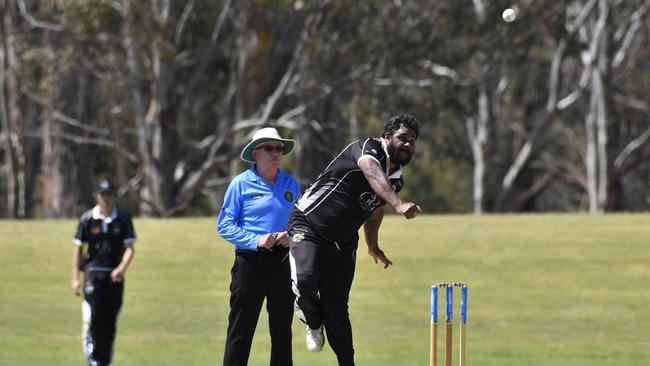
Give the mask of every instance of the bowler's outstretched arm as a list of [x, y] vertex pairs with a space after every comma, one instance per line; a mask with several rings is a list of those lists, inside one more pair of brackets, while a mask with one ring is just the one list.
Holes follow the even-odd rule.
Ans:
[[386, 174], [381, 167], [378, 162], [372, 159], [362, 159], [358, 164], [365, 176], [374, 192], [395, 209], [397, 213], [408, 219], [416, 217], [421, 211], [419, 206], [412, 202], [402, 200], [394, 191]]

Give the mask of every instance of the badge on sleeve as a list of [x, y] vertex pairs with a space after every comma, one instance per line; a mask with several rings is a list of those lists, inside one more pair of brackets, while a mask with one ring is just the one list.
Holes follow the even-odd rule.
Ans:
[[298, 243], [304, 240], [304, 233], [300, 232], [297, 232], [293, 234], [292, 239], [293, 242]]

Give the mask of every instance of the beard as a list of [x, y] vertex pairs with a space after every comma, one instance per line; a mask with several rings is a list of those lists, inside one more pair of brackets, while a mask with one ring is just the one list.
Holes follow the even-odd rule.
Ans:
[[405, 166], [409, 164], [414, 154], [405, 149], [400, 149], [391, 144], [390, 143], [387, 147], [388, 153], [392, 162], [401, 166]]

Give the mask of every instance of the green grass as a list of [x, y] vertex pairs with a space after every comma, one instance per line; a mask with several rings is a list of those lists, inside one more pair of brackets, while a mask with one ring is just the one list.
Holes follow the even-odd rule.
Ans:
[[[632, 215], [430, 216], [407, 221], [395, 216], [387, 217], [380, 232], [380, 244], [396, 265], [386, 270], [372, 262], [363, 248], [358, 255], [356, 276], [351, 295], [350, 308], [354, 331], [357, 365], [428, 365], [429, 337], [429, 289], [432, 282], [461, 281], [469, 283], [468, 365], [535, 365], [650, 365], [650, 214]], [[125, 302], [119, 322], [115, 364], [122, 366], [220, 365], [227, 322], [229, 273], [233, 258], [232, 247], [216, 236], [213, 218], [163, 220], [137, 219], [135, 223], [139, 238], [134, 261], [127, 275]], [[70, 263], [76, 221], [0, 221], [0, 366], [82, 365], [80, 300], [69, 292]], [[296, 365], [336, 365], [335, 358], [329, 346], [319, 354], [309, 354], [304, 348], [304, 327], [294, 318], [294, 361]], [[262, 312], [249, 365], [267, 365], [270, 346], [266, 315]]]

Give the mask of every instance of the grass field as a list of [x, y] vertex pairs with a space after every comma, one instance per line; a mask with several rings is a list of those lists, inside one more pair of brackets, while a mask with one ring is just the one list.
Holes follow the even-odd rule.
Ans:
[[[387, 217], [380, 232], [380, 243], [395, 265], [385, 271], [360, 250], [350, 304], [354, 333], [357, 365], [428, 365], [429, 289], [432, 282], [461, 281], [469, 283], [468, 365], [536, 365], [650, 365], [650, 214], [629, 215], [425, 216], [408, 222], [396, 216]], [[134, 261], [127, 275], [125, 302], [119, 322], [115, 366], [161, 366], [220, 365], [222, 356], [228, 309], [229, 272], [233, 259], [232, 247], [216, 236], [213, 218], [161, 220], [137, 219], [135, 223], [139, 238]], [[0, 366], [68, 366], [84, 364], [81, 346], [80, 300], [69, 291], [70, 263], [75, 220], [53, 221], [0, 221]], [[304, 327], [294, 318], [294, 364], [299, 365], [336, 365], [331, 348], [314, 355], [304, 350]], [[249, 365], [267, 365], [270, 346], [266, 315], [262, 312]]]

